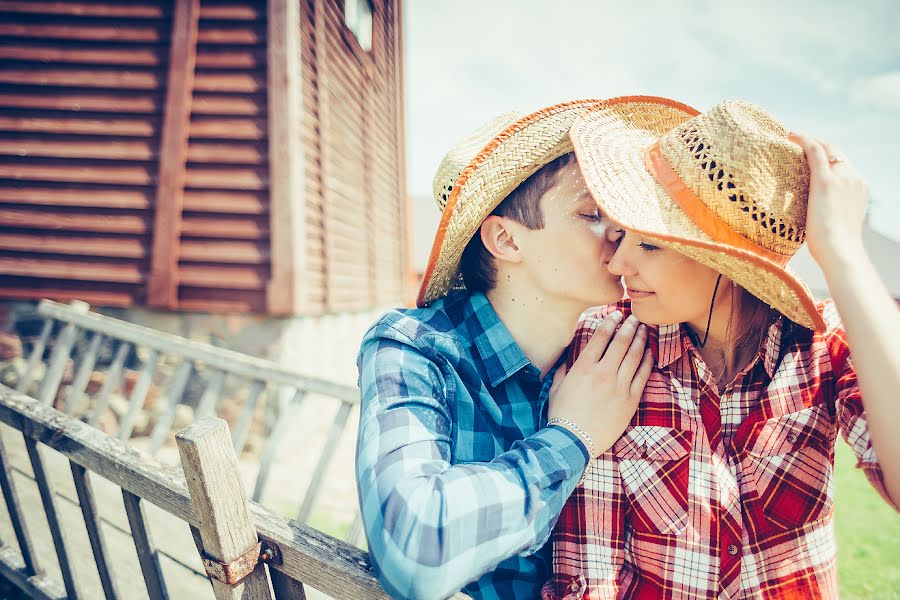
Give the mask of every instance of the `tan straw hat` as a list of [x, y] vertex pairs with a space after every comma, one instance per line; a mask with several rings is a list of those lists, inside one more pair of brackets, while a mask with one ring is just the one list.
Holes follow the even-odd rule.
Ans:
[[[462, 252], [483, 221], [514, 189], [542, 167], [572, 150], [569, 129], [577, 117], [602, 100], [580, 100], [555, 105], [524, 116], [510, 112], [495, 119], [461, 142], [450, 151], [439, 166], [433, 185], [436, 203], [443, 212], [417, 299], [417, 306], [424, 306], [443, 296], [450, 290], [463, 287], [459, 270]], [[628, 98], [635, 107], [642, 105], [655, 106], [661, 102], [673, 102], [659, 98], [637, 96]]]
[[804, 242], [809, 179], [809, 170], [802, 148], [788, 139], [789, 130], [760, 108], [742, 101], [723, 102], [697, 117], [686, 113], [662, 121], [610, 101], [584, 114], [572, 127], [571, 138], [586, 183], [601, 209], [616, 223], [669, 247], [721, 273], [793, 321], [809, 329], [824, 330], [825, 324], [807, 287], [786, 264]]

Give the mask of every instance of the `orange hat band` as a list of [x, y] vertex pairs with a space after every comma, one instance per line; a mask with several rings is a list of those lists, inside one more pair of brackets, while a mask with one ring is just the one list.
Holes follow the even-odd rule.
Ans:
[[644, 159], [647, 169], [672, 200], [679, 206], [697, 226], [715, 241], [753, 253], [782, 267], [786, 265], [790, 257], [772, 251], [743, 236], [724, 221], [691, 190], [674, 170], [660, 149], [658, 141], [645, 151]]

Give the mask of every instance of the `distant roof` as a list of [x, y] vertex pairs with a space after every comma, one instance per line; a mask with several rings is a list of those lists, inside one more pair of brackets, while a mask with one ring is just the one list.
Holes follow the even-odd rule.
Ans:
[[[891, 239], [873, 230], [867, 225], [863, 232], [863, 242], [875, 267], [893, 298], [900, 300], [900, 242]], [[823, 298], [828, 296], [827, 285], [823, 274], [810, 255], [808, 248], [804, 245], [789, 264], [797, 272], [810, 288], [816, 298]]]

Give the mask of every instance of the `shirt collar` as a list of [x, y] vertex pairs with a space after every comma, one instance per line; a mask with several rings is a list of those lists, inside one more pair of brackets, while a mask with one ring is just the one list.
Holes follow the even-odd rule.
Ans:
[[769, 325], [767, 333], [759, 349], [758, 354], [768, 374], [769, 378], [773, 378], [778, 364], [781, 353], [783, 329], [786, 321], [782, 315], [778, 315]]
[[526, 356], [499, 317], [488, 299], [483, 293], [478, 292], [471, 294], [465, 310], [465, 322], [468, 329], [470, 339], [474, 342], [482, 359], [488, 380], [492, 387], [497, 387], [521, 370], [530, 366], [539, 376], [539, 372]]
[[684, 351], [684, 347], [682, 337], [682, 327], [678, 324], [670, 324], [668, 325], [659, 325], [656, 329], [657, 340], [656, 349], [656, 358], [657, 366], [661, 369], [668, 366], [680, 358]]
[[[684, 354], [686, 347], [694, 347], [686, 329], [679, 324], [659, 325], [657, 329], [656, 362], [659, 368], [667, 367], [679, 359]], [[781, 351], [782, 337], [782, 331], [785, 321], [783, 316], [779, 315], [768, 326], [766, 334], [760, 344], [757, 355], [764, 367], [770, 378], [774, 377]]]

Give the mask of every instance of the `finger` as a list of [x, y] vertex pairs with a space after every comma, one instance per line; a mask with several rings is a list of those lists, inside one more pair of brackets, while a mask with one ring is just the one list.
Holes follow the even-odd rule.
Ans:
[[789, 138], [799, 144], [806, 155], [809, 165], [810, 171], [813, 176], [820, 175], [827, 172], [830, 167], [826, 151], [822, 144], [810, 137], [800, 134], [792, 133]]
[[640, 398], [641, 393], [642, 394], [654, 366], [654, 360], [651, 350], [647, 348], [639, 366], [631, 383], [630, 390], [632, 397]]
[[640, 325], [620, 366], [618, 374], [618, 379], [623, 388], [627, 388], [632, 381], [645, 353], [646, 343], [647, 338], [645, 325]]
[[594, 333], [591, 338], [584, 347], [575, 364], [588, 364], [592, 365], [598, 362], [603, 355], [613, 335], [618, 324], [622, 321], [623, 315], [621, 311], [617, 310], [605, 317]]
[[562, 364], [555, 372], [549, 393], [552, 397], [561, 385], [565, 377], [567, 369], [565, 364]]
[[599, 363], [602, 369], [614, 374], [617, 373], [624, 358], [636, 334], [639, 323], [636, 317], [631, 315], [625, 321], [616, 334], [614, 338], [610, 343]]

